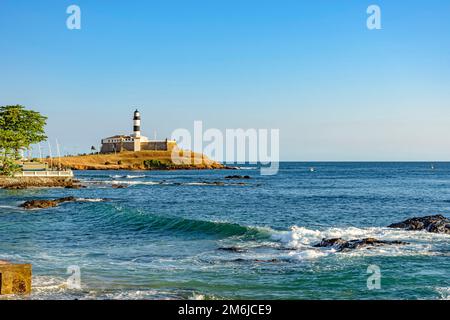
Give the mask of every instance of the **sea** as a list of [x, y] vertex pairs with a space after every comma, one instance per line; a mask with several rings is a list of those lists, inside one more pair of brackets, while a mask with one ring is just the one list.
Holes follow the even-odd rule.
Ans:
[[[347, 300], [388, 299], [450, 299], [450, 235], [386, 228], [390, 224], [414, 217], [438, 214], [450, 217], [450, 163], [393, 163], [281, 162], [278, 175], [261, 176], [258, 165], [241, 165], [235, 170], [137, 171], [75, 171], [76, 178], [88, 187], [81, 189], [56, 189], [0, 190], [0, 260], [28, 263], [33, 265], [32, 294], [26, 297], [4, 296], [0, 299], [325, 299]], [[335, 249], [314, 247], [324, 238], [362, 239], [369, 237], [385, 240], [401, 240], [408, 244], [363, 248], [339, 252]], [[74, 195], [79, 201], [62, 204], [55, 208], [25, 211], [18, 206], [26, 200], [39, 199], [52, 199]], [[230, 175], [249, 175], [250, 179], [224, 179]]]

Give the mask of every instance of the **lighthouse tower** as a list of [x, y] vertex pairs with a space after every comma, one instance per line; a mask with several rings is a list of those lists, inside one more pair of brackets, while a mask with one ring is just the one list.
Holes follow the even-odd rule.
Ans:
[[133, 126], [133, 132], [132, 136], [136, 138], [140, 138], [141, 136], [141, 128], [140, 130], [141, 121], [140, 112], [136, 109], [135, 113], [134, 111]]

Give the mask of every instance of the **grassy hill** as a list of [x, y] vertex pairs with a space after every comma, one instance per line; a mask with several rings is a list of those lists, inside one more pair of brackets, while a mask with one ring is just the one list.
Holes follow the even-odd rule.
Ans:
[[[226, 168], [221, 164], [209, 159], [205, 155], [192, 153], [190, 157], [186, 151], [181, 155], [180, 160], [181, 164], [175, 164], [172, 160], [172, 155], [170, 151], [142, 151], [138, 152], [122, 152], [115, 154], [98, 154], [79, 156], [70, 156], [58, 158], [54, 158], [52, 162], [54, 167], [60, 164], [64, 167], [76, 170], [168, 170], [191, 169], [219, 169]], [[51, 164], [49, 158], [43, 161]]]

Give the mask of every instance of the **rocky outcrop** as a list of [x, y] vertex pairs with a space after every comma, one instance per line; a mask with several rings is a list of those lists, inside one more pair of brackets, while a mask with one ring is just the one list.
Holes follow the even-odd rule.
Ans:
[[53, 200], [33, 200], [27, 201], [24, 203], [20, 205], [20, 207], [28, 210], [33, 209], [42, 209], [46, 208], [55, 207], [62, 203], [67, 202], [74, 202], [78, 200], [74, 197], [66, 197], [62, 198]]
[[18, 264], [0, 260], [0, 295], [27, 295], [31, 293], [32, 281], [32, 268], [31, 264]]
[[386, 245], [404, 245], [408, 243], [400, 241], [387, 241], [379, 240], [374, 238], [370, 238], [351, 240], [348, 241], [341, 238], [334, 238], [332, 239], [324, 239], [319, 243], [313, 246], [316, 247], [331, 247], [335, 248], [339, 252], [346, 250], [350, 250], [355, 249], [366, 247], [376, 247]]
[[423, 230], [433, 233], [450, 234], [450, 219], [447, 218], [441, 215], [431, 215], [433, 216], [417, 217], [412, 218], [406, 220], [402, 222], [392, 224], [387, 227], [391, 228], [395, 228], [408, 230], [412, 230], [416, 231]]
[[11, 190], [17, 190], [31, 188], [42, 188], [65, 187], [70, 187], [75, 183], [71, 177], [12, 177], [0, 176], [0, 188]]

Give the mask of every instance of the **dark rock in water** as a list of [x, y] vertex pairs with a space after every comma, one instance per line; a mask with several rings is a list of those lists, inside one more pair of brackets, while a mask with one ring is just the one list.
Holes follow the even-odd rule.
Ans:
[[247, 175], [243, 176], [239, 175], [233, 175], [229, 176], [226, 176], [225, 179], [251, 179], [251, 177]]
[[128, 187], [124, 185], [120, 185], [114, 184], [113, 183], [112, 188], [117, 189], [123, 189]]
[[233, 260], [234, 262], [247, 263], [277, 263], [282, 261], [278, 259], [270, 259], [266, 260], [256, 259], [248, 259], [238, 258]]
[[432, 215], [434, 216], [417, 217], [406, 220], [402, 222], [392, 224], [387, 227], [392, 228], [396, 228], [408, 230], [425, 230], [429, 232], [434, 233], [450, 234], [450, 219], [447, 218], [441, 215]]
[[78, 189], [85, 188], [87, 187], [80, 184], [71, 184], [73, 185], [68, 185], [64, 187], [67, 189]]
[[52, 207], [56, 207], [58, 204], [59, 203], [53, 200], [29, 200], [19, 206], [25, 209], [40, 209]]
[[198, 183], [206, 186], [223, 186], [226, 184], [220, 181], [202, 181]]
[[398, 241], [385, 241], [372, 238], [359, 239], [353, 240], [348, 241], [341, 238], [335, 238], [331, 239], [324, 239], [319, 243], [313, 246], [316, 247], [331, 247], [335, 248], [339, 253], [341, 251], [361, 248], [364, 247], [370, 247], [386, 245], [404, 245], [409, 243]]
[[281, 261], [277, 259], [262, 260], [258, 259], [257, 259], [255, 260], [254, 261], [254, 262], [261, 263], [276, 263]]
[[27, 186], [26, 185], [22, 185], [18, 184], [20, 185], [13, 185], [5, 187], [4, 188], [4, 189], [11, 190], [22, 190], [27, 189]]
[[68, 202], [72, 202], [76, 201], [76, 197], [66, 197], [62, 198], [53, 200], [33, 200], [27, 201], [19, 206], [25, 209], [42, 209], [46, 208], [55, 207], [59, 205], [61, 203]]
[[233, 252], [238, 253], [246, 252], [248, 250], [242, 249], [244, 248], [234, 247], [220, 247], [222, 248], [218, 248], [218, 250], [225, 251]]

